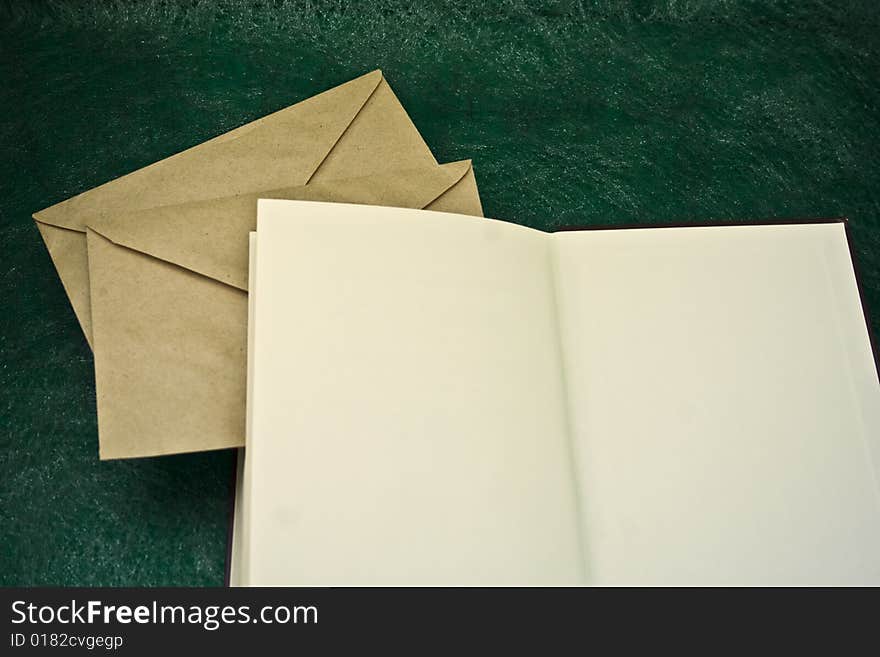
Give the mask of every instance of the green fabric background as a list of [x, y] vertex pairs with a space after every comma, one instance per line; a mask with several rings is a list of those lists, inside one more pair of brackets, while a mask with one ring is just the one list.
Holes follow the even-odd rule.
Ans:
[[709, 0], [454, 3], [380, 0], [349, 8], [343, 2], [27, 2], [21, 0], [0, 4], [0, 355], [0, 585], [222, 585], [233, 456], [228, 452], [105, 463], [98, 462], [92, 359], [30, 213], [380, 66], [440, 161], [473, 158], [487, 215], [543, 229], [572, 225], [848, 216], [869, 308], [880, 309], [880, 136], [880, 13], [875, 2], [774, 2]]

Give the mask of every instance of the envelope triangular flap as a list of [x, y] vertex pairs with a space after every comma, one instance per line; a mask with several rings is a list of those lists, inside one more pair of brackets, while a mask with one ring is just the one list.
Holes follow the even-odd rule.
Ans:
[[[245, 397], [245, 362], [247, 295], [234, 288], [153, 258], [135, 256], [90, 230], [87, 235], [90, 262], [100, 261], [103, 266], [90, 269], [94, 302], [96, 397], [98, 412], [99, 453], [101, 459], [147, 456], [241, 446], [243, 440]], [[118, 285], [120, 278], [128, 284]]]
[[[470, 161], [463, 161], [444, 165], [407, 170], [388, 174], [313, 183], [303, 186], [271, 190], [249, 194], [154, 208], [138, 212], [109, 215], [89, 222], [89, 228], [116, 244], [185, 268], [242, 290], [247, 290], [248, 250], [247, 236], [256, 226], [257, 198], [271, 198], [322, 201], [343, 201], [349, 203], [424, 208], [446, 194], [471, 172]], [[457, 206], [459, 210], [466, 206], [463, 200]]]
[[[436, 165], [436, 161], [407, 113], [387, 82], [382, 78], [362, 109], [347, 128], [344, 137], [326, 156], [307, 182], [315, 182], [366, 175], [376, 171], [375, 161], [386, 162], [384, 170], [399, 170], [425, 165], [428, 161]], [[370, 150], [364, 149], [363, 143], [371, 143]], [[396, 117], [393, 123], [388, 121], [389, 116]]]
[[[473, 216], [483, 216], [483, 209], [481, 204], [475, 175], [473, 167], [469, 167], [457, 184], [453, 185], [424, 208], [433, 211], [469, 214]], [[461, 208], [470, 208], [468, 212], [463, 212]]]

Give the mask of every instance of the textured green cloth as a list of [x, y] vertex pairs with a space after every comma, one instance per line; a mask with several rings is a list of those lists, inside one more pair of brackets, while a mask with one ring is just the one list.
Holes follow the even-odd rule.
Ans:
[[232, 460], [229, 452], [104, 463], [98, 461], [92, 358], [30, 215], [39, 209], [380, 66], [441, 162], [473, 157], [486, 215], [545, 229], [569, 225], [849, 216], [869, 308], [880, 309], [880, 16], [876, 2], [690, 0], [563, 2], [421, 2], [380, 0], [349, 8], [342, 2], [28, 2], [17, 0], [0, 5], [0, 302], [0, 584], [210, 585], [223, 583]]

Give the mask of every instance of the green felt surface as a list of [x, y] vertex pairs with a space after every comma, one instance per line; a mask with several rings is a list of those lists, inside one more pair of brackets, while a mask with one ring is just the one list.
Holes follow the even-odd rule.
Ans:
[[379, 0], [348, 9], [343, 2], [71, 2], [37, 3], [20, 0], [0, 3], [0, 355], [0, 585], [220, 585], [223, 580], [232, 458], [229, 452], [103, 463], [98, 461], [92, 359], [30, 213], [380, 66], [441, 162], [473, 157], [486, 215], [545, 229], [568, 225], [848, 216], [875, 335], [880, 317], [880, 87], [880, 13], [875, 2], [642, 1], [453, 3]]

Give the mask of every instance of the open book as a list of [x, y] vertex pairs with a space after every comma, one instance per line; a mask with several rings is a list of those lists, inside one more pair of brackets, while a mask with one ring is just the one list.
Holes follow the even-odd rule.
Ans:
[[253, 268], [248, 436], [233, 554], [237, 583], [256, 585], [469, 584], [535, 585], [628, 584], [880, 584], [880, 389], [843, 223], [574, 231], [549, 234], [505, 222], [414, 210], [261, 199]]

